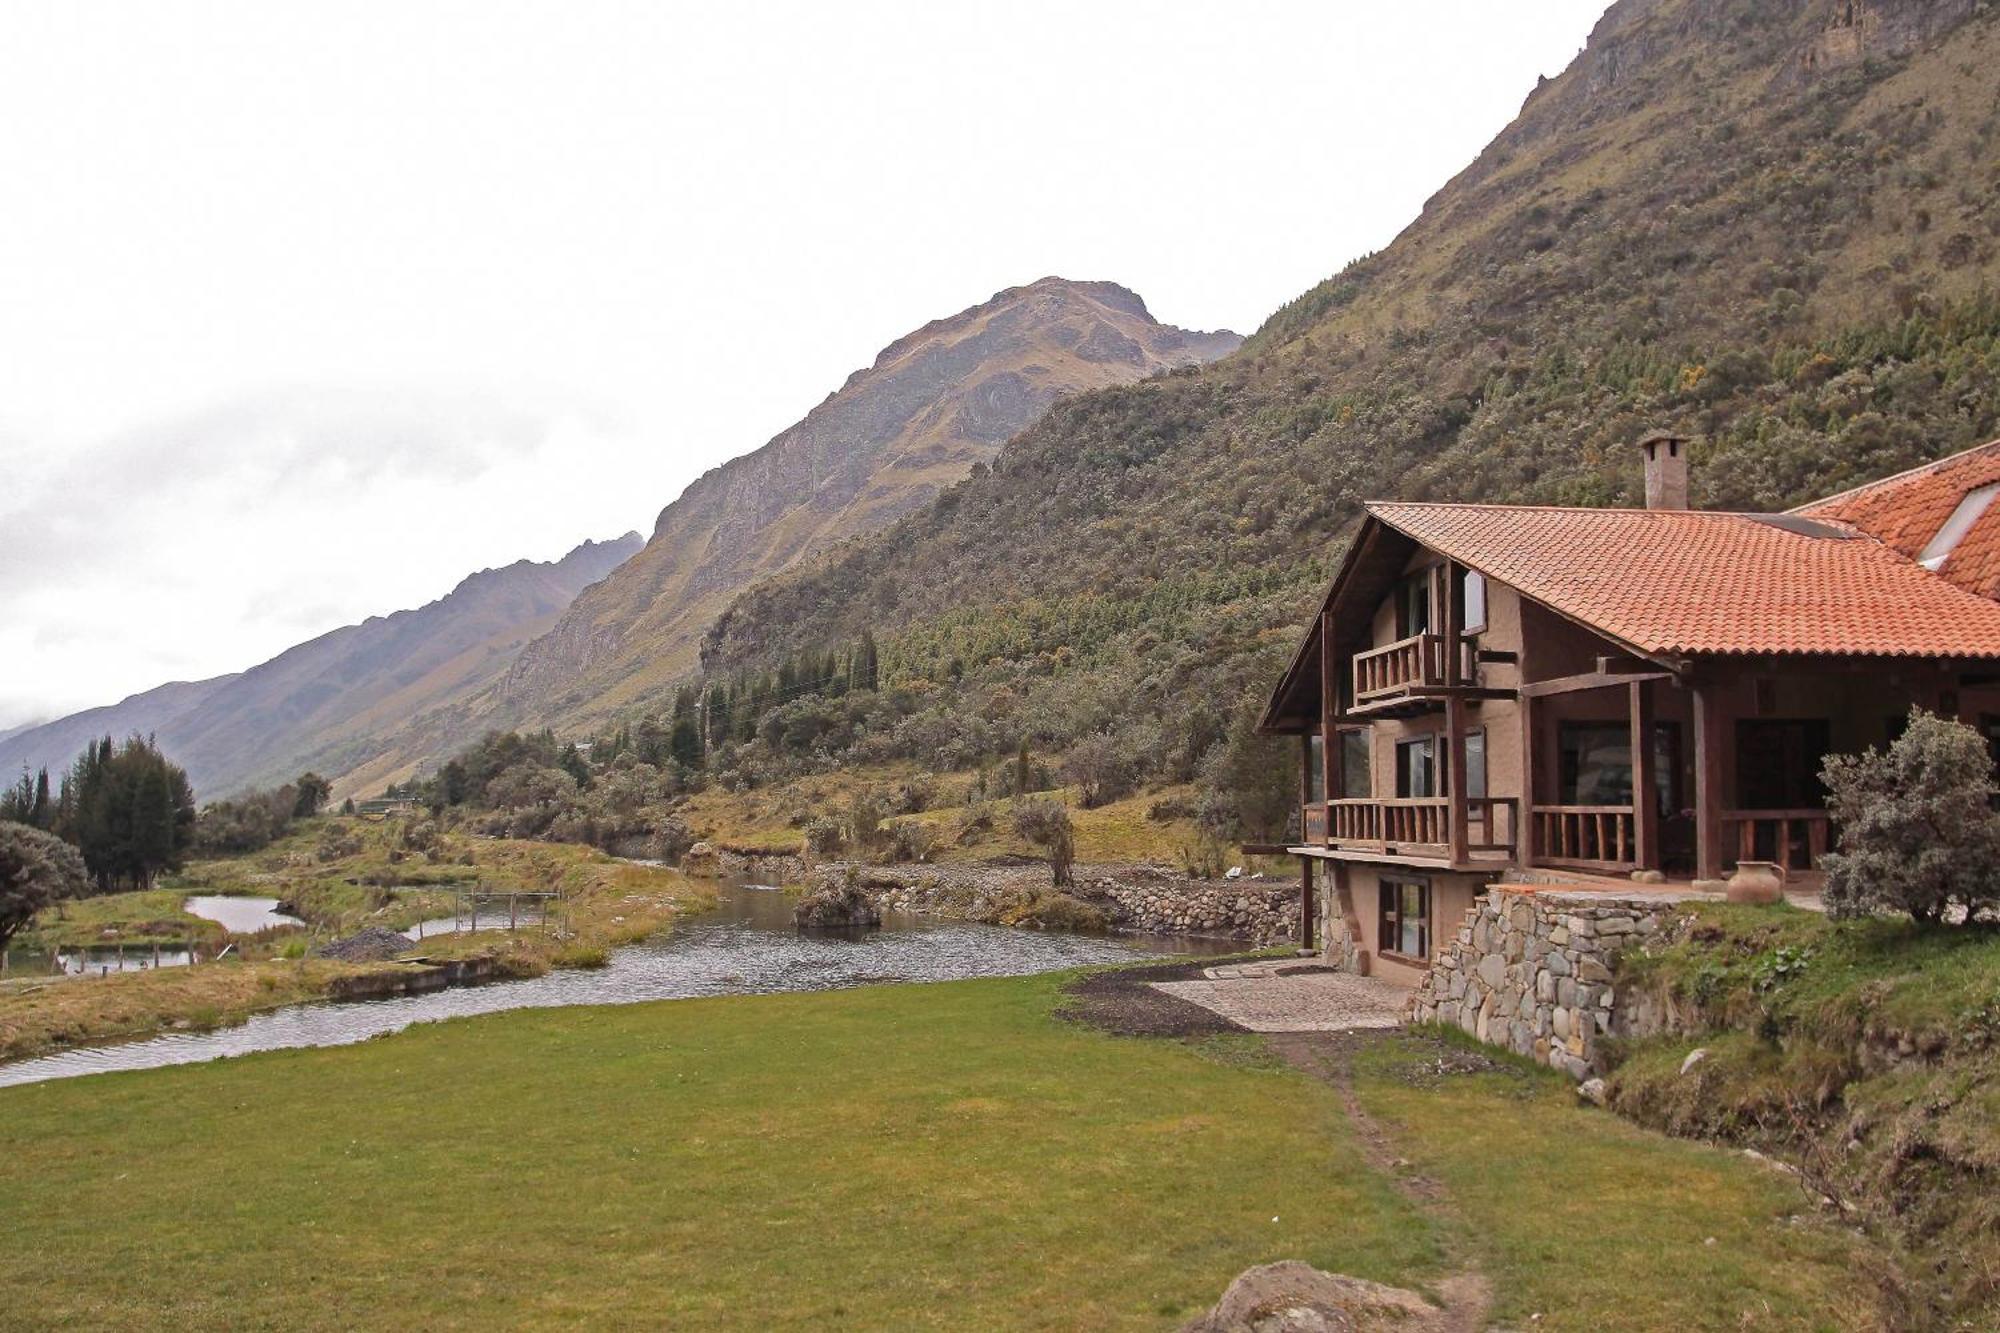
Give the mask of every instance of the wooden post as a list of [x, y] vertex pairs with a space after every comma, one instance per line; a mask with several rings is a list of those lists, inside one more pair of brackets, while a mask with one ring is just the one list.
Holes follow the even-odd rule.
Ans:
[[1453, 694], [1446, 697], [1448, 816], [1448, 858], [1454, 866], [1466, 863], [1468, 836], [1468, 801], [1467, 797], [1465, 704], [1461, 696]]
[[[1339, 789], [1336, 775], [1339, 771], [1335, 759], [1335, 735], [1333, 720], [1337, 710], [1338, 693], [1335, 656], [1333, 650], [1333, 624], [1331, 613], [1323, 613], [1320, 622], [1321, 656], [1321, 735], [1322, 789], [1331, 803]], [[1331, 811], [1329, 810], [1326, 841], [1330, 845], [1332, 833]]]
[[1657, 777], [1653, 750], [1654, 714], [1650, 682], [1636, 681], [1628, 685], [1633, 803], [1634, 859], [1641, 869], [1660, 869], [1658, 807], [1655, 792]]
[[510, 934], [516, 930], [517, 920], [517, 894], [509, 893], [509, 928]]
[[1723, 745], [1721, 712], [1714, 683], [1697, 682], [1692, 689], [1695, 755], [1696, 873], [1698, 879], [1717, 879], [1721, 877], [1722, 861]]
[[1442, 608], [1443, 643], [1445, 658], [1442, 684], [1456, 686], [1463, 683], [1461, 670], [1460, 631], [1461, 608], [1456, 594], [1460, 567], [1456, 562], [1447, 560], [1442, 567], [1443, 588], [1441, 594]]
[[1314, 865], [1313, 858], [1301, 856], [1299, 860], [1301, 872], [1301, 930], [1300, 934], [1301, 948], [1309, 950], [1316, 947], [1316, 914]]
[[1532, 868], [1536, 863], [1537, 817], [1534, 812], [1536, 788], [1536, 732], [1533, 697], [1524, 693], [1518, 696], [1517, 706], [1521, 731], [1520, 760], [1521, 783], [1519, 817], [1516, 829], [1516, 855], [1522, 868]]
[[1311, 802], [1312, 790], [1312, 751], [1311, 747], [1312, 733], [1308, 731], [1300, 733], [1300, 780], [1299, 784], [1300, 842], [1303, 846], [1307, 841], [1306, 808]]

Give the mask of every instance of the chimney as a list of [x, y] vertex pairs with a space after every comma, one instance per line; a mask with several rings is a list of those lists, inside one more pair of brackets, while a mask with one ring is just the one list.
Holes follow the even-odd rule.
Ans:
[[1646, 508], [1650, 510], [1686, 510], [1689, 506], [1689, 467], [1687, 455], [1688, 438], [1667, 432], [1654, 432], [1641, 439], [1638, 445], [1644, 456]]

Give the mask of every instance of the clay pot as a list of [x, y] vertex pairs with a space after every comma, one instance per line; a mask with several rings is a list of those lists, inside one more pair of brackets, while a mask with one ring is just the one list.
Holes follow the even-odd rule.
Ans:
[[1782, 866], [1774, 862], [1740, 861], [1727, 883], [1726, 895], [1729, 902], [1747, 904], [1771, 904], [1783, 901], [1784, 870]]

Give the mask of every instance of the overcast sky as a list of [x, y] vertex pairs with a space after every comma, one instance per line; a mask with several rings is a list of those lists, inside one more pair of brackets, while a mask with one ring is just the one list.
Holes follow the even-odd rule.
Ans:
[[1603, 0], [1258, 3], [754, 4], [133, 2], [7, 0], [0, 17], [0, 587], [0, 728], [247, 666], [326, 629], [440, 597], [468, 572], [639, 528], [698, 473], [764, 442], [910, 328], [1047, 274], [1126, 283], [1167, 322], [1248, 333], [1275, 307], [1393, 235], [1580, 47]]

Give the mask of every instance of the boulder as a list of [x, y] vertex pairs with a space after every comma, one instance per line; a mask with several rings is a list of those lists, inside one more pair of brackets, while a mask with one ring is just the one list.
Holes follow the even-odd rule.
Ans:
[[805, 929], [866, 929], [880, 927], [881, 915], [874, 902], [860, 886], [858, 873], [851, 867], [842, 874], [823, 874], [794, 908], [795, 925]]
[[1396, 1329], [1400, 1333], [1428, 1333], [1446, 1328], [1446, 1313], [1414, 1292], [1320, 1270], [1299, 1261], [1289, 1260], [1249, 1268], [1232, 1282], [1214, 1308], [1184, 1326], [1183, 1333], [1371, 1333]]

